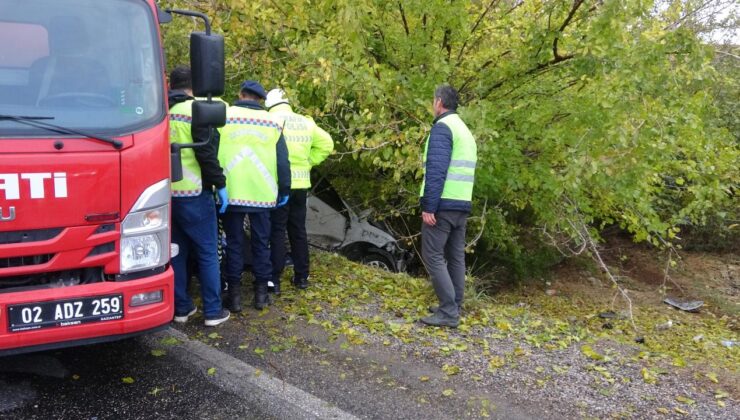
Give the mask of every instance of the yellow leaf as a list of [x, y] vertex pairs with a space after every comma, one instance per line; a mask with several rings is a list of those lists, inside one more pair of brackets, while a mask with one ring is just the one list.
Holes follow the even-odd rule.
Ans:
[[216, 371], [216, 368], [212, 367], [207, 370], [207, 374], [211, 376], [215, 375]]
[[680, 396], [676, 397], [677, 402], [678, 401], [688, 405], [693, 405], [695, 404], [695, 400], [689, 398], [684, 396]]
[[123, 379], [122, 377], [122, 382], [126, 384], [132, 384], [136, 381], [131, 377], [124, 377]]
[[603, 360], [604, 356], [593, 350], [591, 346], [587, 345], [585, 345], [581, 347], [581, 351], [583, 354], [591, 359], [596, 360]]
[[713, 372], [710, 372], [705, 375], [708, 379], [714, 383], [718, 383], [719, 382], [718, 379], [717, 374]]
[[420, 376], [419, 379], [421, 382], [426, 382], [430, 380], [431, 379], [427, 376]]
[[453, 395], [454, 395], [454, 391], [451, 389], [445, 389], [442, 393], [444, 396], [449, 397]]
[[645, 382], [649, 384], [656, 384], [657, 380], [655, 376], [646, 368], [642, 368], [641, 370], [641, 374], [644, 381]]
[[717, 403], [718, 406], [722, 408], [725, 408], [726, 405], [724, 401], [720, 400], [718, 400]]
[[505, 364], [505, 360], [499, 356], [493, 356], [489, 361], [489, 370], [496, 369], [503, 367]]
[[660, 413], [665, 414], [669, 414], [669, 410], [667, 408], [663, 407], [660, 407], [655, 410], [659, 412]]
[[160, 349], [152, 349], [151, 352], [152, 356], [159, 357], [166, 355], [166, 353], [164, 350]]
[[460, 372], [460, 368], [458, 366], [454, 365], [444, 364], [442, 368], [442, 369], [446, 374], [451, 376], [452, 375], [458, 374]]
[[506, 321], [500, 321], [496, 322], [496, 328], [502, 331], [511, 331], [512, 328], [510, 323]]
[[689, 414], [688, 413], [688, 412], [678, 407], [674, 407], [674, 410], [678, 413], [685, 415]]

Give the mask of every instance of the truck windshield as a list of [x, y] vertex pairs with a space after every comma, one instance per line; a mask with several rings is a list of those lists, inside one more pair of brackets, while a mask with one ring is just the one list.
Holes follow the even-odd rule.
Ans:
[[[73, 129], [109, 135], [123, 135], [156, 123], [165, 116], [159, 44], [153, 15], [145, 0], [0, 0], [0, 114], [52, 117], [55, 124]], [[20, 123], [13, 119], [0, 120], [0, 137], [47, 137], [54, 134], [42, 128]]]

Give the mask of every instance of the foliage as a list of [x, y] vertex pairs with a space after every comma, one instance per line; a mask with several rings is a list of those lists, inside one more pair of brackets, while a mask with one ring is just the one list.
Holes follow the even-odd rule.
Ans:
[[[486, 214], [471, 221], [470, 231], [483, 230], [484, 243], [517, 261], [526, 256], [526, 242], [536, 238], [573, 238], [573, 221], [584, 220], [595, 232], [607, 225], [617, 225], [631, 233], [635, 240], [661, 245], [676, 240], [681, 226], [725, 218], [722, 210], [736, 207], [739, 156], [734, 119], [723, 118], [714, 104], [719, 75], [712, 64], [713, 49], [701, 41], [690, 25], [679, 25], [695, 2], [607, 1], [561, 0], [541, 1], [503, 0], [456, 2], [440, 0], [317, 0], [313, 1], [217, 0], [205, 2], [170, 0], [162, 4], [203, 10], [214, 18], [214, 27], [226, 35], [228, 83], [227, 99], [234, 99], [239, 83], [247, 78], [259, 79], [266, 87], [283, 86], [299, 110], [312, 115], [334, 134], [338, 151], [322, 169], [333, 175], [340, 190], [373, 205], [384, 217], [392, 217], [410, 234], [418, 231], [417, 205], [422, 144], [431, 123], [431, 95], [436, 85], [447, 81], [461, 90], [465, 105], [460, 112], [478, 138], [480, 161], [475, 188], [476, 216], [486, 207]], [[179, 18], [164, 29], [170, 66], [186, 58], [186, 34], [197, 26]]]

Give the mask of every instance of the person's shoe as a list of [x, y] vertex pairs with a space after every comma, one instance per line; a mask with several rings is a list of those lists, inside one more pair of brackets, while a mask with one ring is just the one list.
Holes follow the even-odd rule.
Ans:
[[230, 284], [225, 301], [225, 307], [229, 309], [231, 312], [236, 313], [242, 312], [241, 298], [241, 294], [240, 285]]
[[452, 328], [457, 328], [459, 325], [459, 319], [454, 318], [450, 318], [437, 313], [435, 313], [427, 317], [421, 319], [421, 322], [427, 325], [434, 326], [440, 326]]
[[261, 284], [256, 284], [254, 289], [255, 293], [254, 298], [254, 305], [255, 309], [259, 310], [263, 309], [269, 305], [269, 296], [267, 284], [263, 284], [259, 283]]
[[280, 283], [279, 281], [273, 281], [275, 280], [268, 282], [268, 293], [278, 296], [281, 294], [281, 290]]
[[227, 321], [230, 317], [230, 312], [226, 309], [222, 309], [220, 313], [214, 316], [210, 316], [205, 318], [205, 326], [209, 327], [213, 327], [221, 324]]
[[295, 286], [299, 289], [304, 290], [308, 288], [309, 284], [309, 277], [303, 278], [294, 278], [293, 282]]
[[[439, 309], [439, 305], [433, 305], [427, 308], [430, 314], [436, 314]], [[462, 309], [459, 305], [457, 308], [457, 313], [462, 314]]]
[[188, 321], [189, 317], [193, 315], [197, 312], [197, 308], [193, 307], [189, 312], [182, 314], [180, 314], [176, 313], [173, 319], [174, 322], [181, 323], [185, 323]]

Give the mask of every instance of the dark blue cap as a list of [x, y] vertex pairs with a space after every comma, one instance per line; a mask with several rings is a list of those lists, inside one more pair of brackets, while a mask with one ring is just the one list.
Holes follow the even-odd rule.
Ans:
[[267, 98], [266, 97], [266, 92], [263, 86], [259, 82], [252, 80], [246, 80], [241, 86], [241, 91], [248, 91], [254, 94], [263, 99]]

